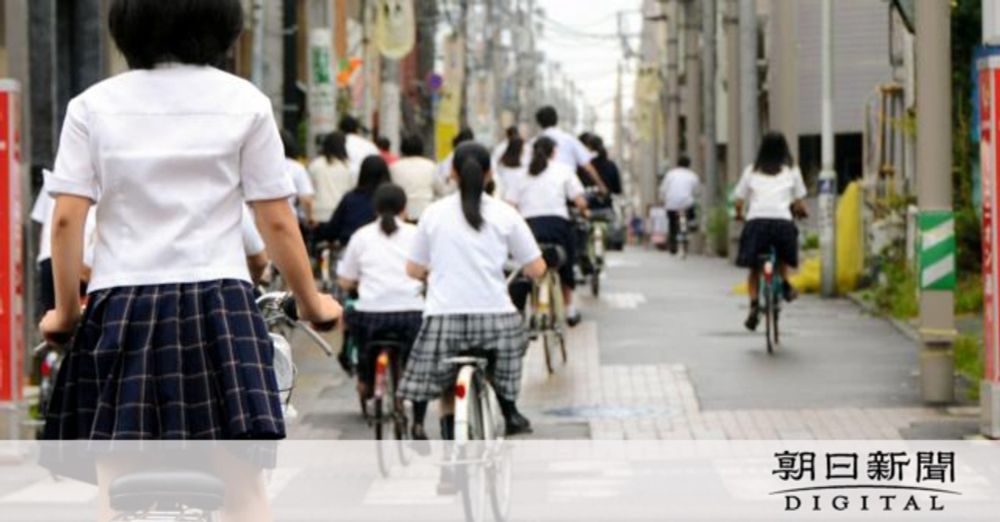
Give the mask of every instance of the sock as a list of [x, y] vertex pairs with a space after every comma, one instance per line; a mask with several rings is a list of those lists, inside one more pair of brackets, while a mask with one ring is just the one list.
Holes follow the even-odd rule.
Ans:
[[568, 317], [574, 317], [578, 314], [577, 309], [575, 304], [570, 304], [567, 309], [567, 313]]
[[415, 425], [423, 425], [425, 420], [426, 414], [428, 407], [428, 401], [417, 401], [413, 403], [413, 414], [414, 418], [413, 420]]

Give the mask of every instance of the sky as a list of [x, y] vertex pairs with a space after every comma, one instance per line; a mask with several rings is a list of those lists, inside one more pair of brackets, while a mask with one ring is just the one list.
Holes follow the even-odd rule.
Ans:
[[[624, 58], [621, 40], [606, 36], [618, 34], [617, 12], [625, 12], [626, 30], [633, 35], [639, 32], [642, 20], [639, 11], [642, 0], [538, 0], [538, 5], [546, 11], [545, 32], [538, 46], [550, 61], [561, 63], [563, 72], [575, 82], [589, 104], [596, 109], [598, 117], [597, 132], [609, 143], [613, 142], [614, 99], [616, 92], [616, 75], [618, 63]], [[635, 63], [626, 63], [624, 81], [624, 108], [626, 113], [631, 106]], [[638, 38], [631, 38], [632, 50], [637, 50]]]

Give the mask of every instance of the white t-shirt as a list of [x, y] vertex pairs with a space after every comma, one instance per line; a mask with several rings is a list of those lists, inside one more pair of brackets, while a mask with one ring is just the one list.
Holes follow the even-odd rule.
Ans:
[[266, 250], [266, 246], [262, 237], [260, 234], [255, 222], [255, 217], [251, 209], [244, 204], [242, 222], [242, 234], [244, 250], [247, 257], [258, 255]]
[[354, 182], [355, 186], [359, 178], [361, 166], [364, 160], [370, 156], [380, 156], [380, 151], [374, 143], [356, 134], [347, 134], [345, 140], [345, 147], [348, 157], [349, 170]]
[[457, 184], [452, 177], [454, 153], [451, 153], [437, 165], [437, 169], [435, 177], [434, 186], [435, 195], [439, 198], [455, 193], [458, 188]]
[[541, 252], [527, 224], [517, 211], [508, 205], [484, 194], [482, 201], [483, 227], [478, 231], [469, 226], [462, 212], [460, 197], [455, 193], [429, 206], [419, 223], [417, 236], [410, 257], [412, 261], [430, 269], [425, 316], [512, 313], [517, 311], [510, 299], [504, 273], [504, 265], [510, 257], [520, 267], [540, 258]]
[[296, 209], [297, 215], [301, 218], [305, 217], [303, 211], [297, 204], [298, 198], [313, 196], [315, 191], [307, 170], [301, 163], [293, 159], [286, 158], [285, 163], [287, 172], [295, 188], [296, 194], [290, 197], [289, 200], [293, 208]]
[[269, 99], [247, 81], [211, 67], [170, 64], [151, 70], [134, 70], [100, 82], [69, 103], [49, 192], [53, 194], [73, 194], [96, 201], [99, 230], [90, 289], [234, 279], [250, 281], [242, 241], [243, 202], [286, 198], [296, 192], [290, 178], [284, 174], [284, 153]]
[[510, 180], [505, 196], [510, 203], [517, 207], [523, 217], [528, 218], [552, 216], [570, 219], [567, 202], [584, 195], [585, 190], [572, 167], [551, 160], [549, 166], [537, 176], [532, 176], [526, 168], [515, 178]]
[[542, 131], [541, 134], [550, 138], [555, 142], [556, 148], [554, 160], [574, 169], [581, 167], [590, 163], [594, 156], [578, 138], [556, 127], [551, 127]]
[[359, 282], [359, 298], [355, 309], [365, 312], [394, 312], [423, 310], [422, 283], [409, 277], [406, 272], [407, 259], [417, 236], [417, 227], [397, 220], [399, 228], [392, 236], [387, 236], [382, 232], [379, 221], [361, 228], [352, 236], [337, 269], [337, 276]]
[[415, 220], [419, 219], [425, 209], [434, 200], [434, 184], [436, 169], [434, 162], [426, 158], [418, 156], [410, 156], [401, 158], [390, 166], [391, 181], [402, 188], [407, 196], [407, 202], [406, 211], [409, 218]]
[[735, 198], [744, 200], [747, 206], [746, 219], [770, 219], [793, 220], [793, 216], [790, 207], [796, 201], [806, 197], [807, 192], [801, 172], [798, 167], [784, 168], [776, 175], [770, 175], [754, 171], [749, 166], [744, 172], [734, 192]]
[[668, 211], [681, 211], [686, 210], [694, 206], [700, 185], [700, 181], [697, 175], [688, 168], [679, 167], [668, 170], [659, 188], [660, 197]]
[[325, 157], [321, 156], [310, 163], [308, 170], [315, 192], [315, 197], [313, 207], [313, 219], [320, 223], [328, 221], [339, 204], [343, 196], [355, 188], [356, 184], [350, 173], [348, 164], [335, 159], [332, 163], [327, 161]]

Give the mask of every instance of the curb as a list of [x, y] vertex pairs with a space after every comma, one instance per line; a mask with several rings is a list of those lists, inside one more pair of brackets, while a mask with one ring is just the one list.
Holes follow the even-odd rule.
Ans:
[[886, 320], [902, 335], [918, 345], [922, 342], [918, 330], [912, 325], [905, 321], [901, 320], [878, 313], [871, 304], [863, 300], [855, 293], [849, 293], [846, 297], [864, 312], [870, 315]]

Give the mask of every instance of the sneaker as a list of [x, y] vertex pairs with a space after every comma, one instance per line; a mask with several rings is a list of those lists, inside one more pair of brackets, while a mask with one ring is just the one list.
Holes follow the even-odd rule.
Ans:
[[582, 315], [578, 312], [568, 316], [567, 319], [567, 323], [569, 327], [574, 327], [578, 325], [582, 320]]
[[795, 288], [791, 284], [787, 282], [783, 282], [782, 294], [785, 301], [790, 303], [798, 298], [799, 294]]
[[744, 325], [750, 332], [756, 331], [760, 321], [759, 316], [759, 310], [757, 306], [752, 306], [749, 315], [745, 321]]
[[515, 412], [505, 419], [506, 428], [505, 432], [507, 436], [512, 436], [520, 434], [528, 434], [533, 432], [530, 421], [519, 412]]

